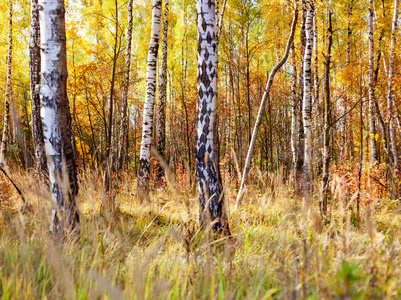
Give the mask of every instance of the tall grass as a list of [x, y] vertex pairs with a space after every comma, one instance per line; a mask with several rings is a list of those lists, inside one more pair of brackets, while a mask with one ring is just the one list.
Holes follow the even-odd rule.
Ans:
[[361, 221], [356, 223], [353, 199], [346, 198], [341, 192], [341, 183], [334, 181], [328, 220], [322, 220], [318, 214], [318, 200], [306, 202], [295, 197], [280, 176], [269, 175], [267, 179], [260, 174], [255, 176], [254, 188], [248, 190], [240, 210], [233, 210], [235, 196], [234, 179], [225, 178], [226, 199], [229, 204], [229, 217], [233, 239], [198, 231], [198, 199], [185, 187], [169, 187], [153, 191], [150, 202], [138, 200], [135, 196], [135, 180], [128, 174], [122, 175], [120, 187], [116, 188], [114, 212], [101, 211], [101, 204], [106, 202], [100, 176], [95, 172], [85, 172], [80, 175], [80, 190], [79, 199], [81, 216], [80, 233], [59, 241], [49, 234], [49, 196], [47, 190], [27, 173], [15, 171], [12, 177], [22, 188], [30, 209], [23, 209], [17, 194], [4, 178], [0, 179], [1, 222], [0, 257], [0, 294], [3, 299], [260, 299], [390, 299], [401, 298], [400, 215], [393, 209], [397, 205], [384, 198], [362, 207]]

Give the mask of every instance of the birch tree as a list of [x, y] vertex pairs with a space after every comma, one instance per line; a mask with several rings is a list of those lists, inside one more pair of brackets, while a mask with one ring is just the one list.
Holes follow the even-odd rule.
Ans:
[[150, 161], [153, 125], [153, 118], [156, 87], [156, 72], [159, 43], [161, 24], [161, 12], [162, 0], [153, 0], [152, 5], [152, 14], [151, 35], [149, 44], [146, 73], [146, 93], [143, 113], [142, 136], [140, 152], [140, 157], [138, 175], [138, 192], [139, 196], [147, 196], [149, 192]]
[[314, 5], [312, 1], [307, 4], [307, 10], [305, 26], [306, 38], [306, 45], [304, 57], [304, 69], [303, 71], [304, 77], [303, 108], [302, 113], [305, 138], [304, 166], [305, 190], [308, 193], [310, 190], [311, 179], [312, 163], [312, 142], [311, 119], [311, 103], [312, 105], [311, 96], [311, 61], [313, 46], [313, 25]]
[[394, 123], [395, 118], [394, 117], [394, 93], [393, 89], [394, 69], [394, 58], [395, 36], [397, 32], [398, 8], [399, 0], [394, 0], [394, 8], [393, 13], [392, 26], [390, 46], [389, 60], [388, 79], [387, 107], [389, 119], [389, 131], [390, 145], [392, 154], [394, 161], [394, 166], [397, 170], [399, 167], [399, 160], [397, 146], [397, 141], [395, 128]]
[[40, 67], [41, 63], [40, 52], [40, 37], [39, 14], [38, 0], [31, 0], [30, 36], [29, 45], [29, 55], [30, 77], [30, 94], [31, 108], [32, 130], [32, 134], [37, 171], [40, 177], [45, 177], [47, 170], [46, 156], [44, 146], [44, 141], [42, 123], [40, 115], [40, 97], [36, 90], [36, 86], [40, 84]]
[[370, 163], [373, 164], [377, 161], [376, 141], [375, 137], [376, 133], [375, 119], [374, 114], [375, 116], [374, 85], [373, 75], [374, 61], [374, 50], [373, 27], [373, 19], [374, 13], [373, 4], [373, 0], [369, 0], [368, 13], [368, 28], [369, 50], [369, 55], [368, 78], [368, 91], [369, 113], [369, 128], [370, 136], [369, 134], [370, 146]]
[[[165, 134], [166, 128], [166, 113], [167, 91], [167, 48], [168, 26], [169, 0], [165, 0], [164, 7], [165, 11], [164, 12], [163, 33], [162, 42], [161, 65], [161, 70], [159, 82], [159, 101], [158, 105], [157, 126], [157, 152], [159, 153], [160, 157], [164, 158], [165, 152], [165, 144], [166, 138]], [[163, 169], [159, 163], [157, 170], [157, 179], [159, 182], [163, 174]]]
[[43, 125], [44, 141], [48, 165], [50, 184], [50, 190], [52, 198], [51, 231], [60, 235], [70, 232], [75, 229], [79, 220], [76, 201], [78, 190], [76, 164], [73, 150], [71, 128], [71, 119], [69, 103], [67, 97], [66, 83], [67, 77], [65, 23], [64, 0], [40, 0], [39, 5], [41, 48], [41, 84], [38, 88], [41, 100], [41, 116]]
[[297, 121], [297, 131], [298, 129], [297, 138], [297, 158], [296, 163], [297, 163], [295, 171], [296, 189], [297, 193], [300, 194], [302, 190], [302, 186], [303, 178], [302, 179], [304, 160], [304, 153], [305, 149], [304, 132], [302, 114], [303, 97], [304, 89], [304, 56], [306, 44], [305, 30], [306, 16], [306, 4], [305, 0], [301, 0], [302, 10], [300, 26], [300, 68], [298, 82], [299, 80], [298, 89], [298, 94]]
[[291, 147], [293, 162], [293, 172], [295, 181], [294, 184], [295, 188], [298, 185], [296, 176], [297, 172], [298, 158], [298, 153], [297, 149], [298, 145], [297, 124], [297, 101], [296, 88], [297, 74], [296, 61], [294, 41], [293, 42], [291, 51], [292, 65], [292, 73], [291, 96]]
[[119, 143], [118, 152], [118, 169], [121, 169], [126, 158], [126, 149], [128, 137], [128, 94], [130, 78], [131, 55], [131, 51], [133, 23], [133, 0], [129, 0], [127, 5], [128, 7], [128, 26], [126, 34], [127, 44], [126, 50], [125, 65], [125, 69], [123, 86], [122, 101], [122, 115], [120, 125]]
[[12, 41], [13, 43], [12, 34], [12, 18], [13, 14], [12, 5], [12, 0], [8, 2], [9, 7], [8, 32], [8, 44], [7, 65], [7, 69], [5, 93], [4, 111], [3, 126], [3, 131], [0, 149], [0, 164], [3, 163], [6, 151], [7, 138], [10, 125], [9, 126], [10, 120], [11, 84], [11, 74], [12, 52]]
[[196, 153], [195, 157], [200, 206], [200, 221], [201, 227], [205, 229], [209, 226], [214, 230], [219, 230], [228, 231], [228, 224], [224, 209], [224, 199], [219, 164], [219, 160], [216, 142], [217, 94], [217, 54], [215, 0], [196, 0], [198, 40], [197, 65], [197, 94], [198, 92], [197, 107], [196, 146]]

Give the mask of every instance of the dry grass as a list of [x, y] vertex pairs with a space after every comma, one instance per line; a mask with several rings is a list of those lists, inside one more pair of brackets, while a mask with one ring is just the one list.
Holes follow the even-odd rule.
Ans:
[[[24, 189], [25, 198], [32, 205], [30, 210], [21, 213], [18, 196], [4, 178], [0, 179], [1, 220], [0, 259], [0, 292], [2, 299], [124, 299], [268, 299], [272, 298], [283, 299], [391, 299], [401, 297], [400, 246], [400, 215], [395, 211], [389, 210], [397, 205], [387, 199], [380, 199], [380, 206], [375, 205], [363, 208], [360, 226], [356, 226], [352, 202], [346, 202], [336, 186], [330, 203], [329, 219], [323, 222], [317, 212], [317, 203], [309, 206], [295, 198], [279, 177], [270, 176], [268, 181], [261, 178], [255, 180], [255, 189], [248, 191], [240, 210], [234, 212], [235, 189], [230, 185], [226, 186], [226, 197], [230, 203], [230, 224], [235, 243], [226, 238], [213, 236], [198, 231], [198, 200], [188, 192], [170, 188], [153, 191], [150, 203], [135, 199], [135, 180], [126, 173], [123, 177], [121, 187], [115, 192], [116, 210], [113, 214], [100, 213], [100, 204], [105, 201], [100, 177], [91, 172], [81, 174], [79, 199], [81, 215], [80, 234], [60, 242], [48, 233], [49, 221], [49, 208], [48, 193], [27, 173], [14, 172], [13, 177]], [[229, 178], [225, 178], [226, 183], [234, 182]]]

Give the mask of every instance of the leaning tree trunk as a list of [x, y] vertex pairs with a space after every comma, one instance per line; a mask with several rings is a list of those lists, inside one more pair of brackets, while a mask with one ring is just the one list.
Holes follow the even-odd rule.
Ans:
[[45, 153], [43, 132], [41, 116], [40, 115], [40, 97], [36, 90], [36, 86], [40, 84], [40, 67], [41, 63], [40, 52], [40, 37], [39, 14], [38, 0], [31, 0], [30, 38], [29, 53], [30, 75], [30, 93], [31, 107], [32, 129], [32, 134], [37, 171], [41, 178], [46, 177], [47, 167], [46, 157]]
[[197, 67], [197, 89], [198, 93], [197, 108], [196, 151], [195, 159], [196, 161], [196, 171], [198, 184], [200, 207], [200, 221], [201, 227], [205, 229], [210, 226], [215, 230], [222, 230], [227, 233], [228, 231], [228, 223], [224, 208], [224, 199], [220, 172], [219, 167], [219, 160], [217, 146], [215, 142], [217, 114], [217, 48], [216, 33], [215, 4], [215, 0], [196, 0], [198, 40]]
[[0, 157], [0, 166], [4, 160], [6, 149], [7, 138], [9, 129], [10, 115], [11, 90], [11, 74], [12, 52], [12, 0], [10, 0], [9, 5], [9, 33], [7, 63], [7, 74], [6, 81], [4, 109], [3, 128], [3, 133], [1, 142]]
[[259, 109], [257, 117], [252, 134], [251, 140], [246, 159], [246, 161], [242, 177], [240, 188], [237, 196], [236, 203], [236, 208], [239, 207], [243, 191], [244, 186], [249, 172], [251, 164], [251, 160], [255, 144], [259, 126], [261, 121], [264, 110], [265, 104], [269, 97], [270, 90], [273, 82], [274, 77], [277, 72], [282, 66], [286, 61], [289, 55], [295, 32], [296, 25], [298, 16], [298, 7], [295, 8], [294, 17], [292, 23], [289, 37], [283, 57], [273, 68], [269, 76]]
[[369, 55], [368, 78], [368, 90], [369, 112], [369, 125], [370, 137], [369, 135], [370, 143], [370, 161], [373, 165], [377, 160], [376, 141], [375, 137], [376, 133], [375, 121], [374, 112], [375, 114], [374, 97], [374, 82], [373, 77], [374, 51], [373, 28], [373, 19], [374, 13], [373, 4], [373, 0], [369, 0], [368, 17], [368, 27], [369, 49]]
[[133, 20], [133, 0], [128, 0], [128, 17], [127, 40], [126, 56], [125, 65], [125, 70], [123, 86], [122, 101], [122, 114], [120, 126], [119, 142], [118, 153], [118, 169], [122, 168], [124, 163], [127, 158], [125, 157], [128, 138], [128, 121], [129, 123], [128, 114], [128, 94], [130, 77], [131, 55], [132, 40]]
[[[159, 82], [159, 97], [157, 123], [156, 127], [157, 129], [157, 152], [159, 153], [160, 157], [164, 159], [165, 151], [165, 143], [166, 139], [165, 134], [166, 128], [166, 113], [167, 91], [167, 48], [168, 26], [169, 0], [165, 0], [164, 6], [165, 6], [164, 18], [163, 27], [163, 31], [161, 61], [161, 70]], [[157, 169], [157, 181], [160, 181], [164, 172], [159, 162]]]
[[389, 59], [388, 82], [387, 107], [389, 119], [389, 131], [390, 145], [392, 154], [394, 161], [394, 166], [397, 170], [399, 167], [399, 160], [397, 146], [397, 141], [395, 129], [394, 124], [395, 119], [394, 117], [394, 98], [393, 83], [392, 83], [394, 76], [394, 55], [395, 37], [397, 30], [398, 10], [398, 6], [399, 0], [394, 0], [394, 10], [392, 24], [391, 40], [390, 47]]
[[303, 105], [303, 109], [302, 113], [305, 138], [304, 169], [304, 175], [305, 185], [304, 190], [308, 195], [310, 191], [311, 187], [312, 156], [312, 142], [311, 119], [311, 59], [313, 47], [313, 22], [314, 8], [313, 3], [308, 3], [306, 21], [306, 45], [304, 57], [304, 82]]
[[146, 92], [143, 115], [142, 136], [140, 152], [140, 157], [138, 175], [138, 195], [141, 197], [147, 197], [149, 190], [150, 164], [151, 145], [152, 141], [153, 120], [156, 85], [156, 71], [159, 42], [161, 19], [161, 12], [162, 0], [153, 0], [151, 34], [149, 45], [148, 54], [146, 76]]
[[73, 150], [71, 128], [71, 116], [66, 87], [67, 79], [66, 48], [65, 17], [64, 0], [39, 0], [40, 12], [40, 29], [42, 58], [41, 63], [42, 76], [39, 91], [41, 99], [41, 116], [43, 124], [44, 141], [48, 164], [51, 194], [52, 198], [52, 218], [51, 231], [62, 235], [70, 232], [76, 227], [79, 220], [76, 201], [78, 190], [76, 164]]
[[320, 207], [322, 217], [327, 215], [327, 206], [328, 188], [329, 176], [330, 154], [330, 131], [331, 113], [330, 90], [330, 69], [331, 57], [332, 35], [332, 25], [331, 20], [332, 12], [328, 11], [328, 34], [327, 53], [325, 57], [324, 68], [324, 128], [323, 139], [324, 143], [323, 152], [323, 165], [322, 188], [322, 199]]

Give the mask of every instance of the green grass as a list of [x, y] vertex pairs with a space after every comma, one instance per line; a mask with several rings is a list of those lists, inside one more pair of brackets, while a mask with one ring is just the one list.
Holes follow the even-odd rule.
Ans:
[[25, 198], [32, 206], [28, 212], [20, 213], [18, 196], [7, 182], [2, 181], [0, 232], [0, 299], [238, 299], [401, 299], [400, 244], [400, 216], [387, 208], [395, 206], [393, 202], [381, 199], [381, 205], [375, 211], [371, 206], [363, 207], [360, 225], [355, 222], [353, 204], [345, 211], [340, 199], [332, 197], [329, 207], [329, 219], [323, 223], [318, 214], [318, 202], [306, 207], [302, 200], [295, 198], [287, 188], [276, 179], [274, 196], [270, 188], [263, 186], [249, 192], [239, 210], [234, 210], [235, 191], [233, 186], [226, 186], [226, 199], [229, 203], [229, 218], [234, 240], [199, 231], [198, 222], [198, 205], [196, 196], [186, 191], [169, 188], [152, 191], [151, 202], [142, 202], [135, 198], [135, 180], [127, 175], [115, 193], [116, 209], [114, 213], [100, 213], [100, 205], [105, 198], [102, 192], [100, 177], [93, 173], [81, 174], [79, 199], [81, 215], [80, 235], [67, 237], [62, 243], [49, 234], [49, 209], [48, 192], [37, 184], [29, 175], [16, 173], [15, 178], [24, 189]]

